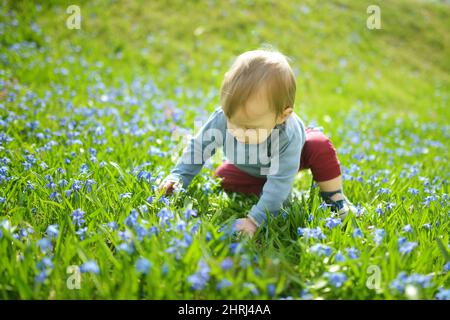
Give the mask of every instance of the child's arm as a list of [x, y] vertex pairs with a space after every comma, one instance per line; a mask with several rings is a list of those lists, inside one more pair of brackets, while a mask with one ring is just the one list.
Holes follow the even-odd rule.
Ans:
[[174, 184], [179, 182], [186, 189], [192, 180], [198, 173], [204, 164], [215, 152], [218, 147], [222, 145], [222, 142], [225, 137], [223, 135], [226, 127], [226, 121], [224, 117], [223, 112], [219, 106], [209, 118], [196, 135], [196, 136], [191, 139], [188, 146], [184, 149], [181, 157], [177, 162], [176, 166], [172, 169], [170, 173], [163, 181], [160, 186], [166, 193], [170, 193], [174, 189]]
[[267, 180], [264, 186], [262, 195], [257, 204], [252, 207], [247, 217], [254, 222], [258, 227], [266, 222], [266, 209], [272, 214], [276, 214], [282, 206], [284, 201], [288, 198], [291, 192], [294, 181], [300, 166], [300, 154], [306, 137], [300, 133], [295, 135], [289, 141], [286, 145], [280, 147], [278, 154], [276, 152], [271, 161], [278, 161], [279, 167], [276, 173], [267, 176]]

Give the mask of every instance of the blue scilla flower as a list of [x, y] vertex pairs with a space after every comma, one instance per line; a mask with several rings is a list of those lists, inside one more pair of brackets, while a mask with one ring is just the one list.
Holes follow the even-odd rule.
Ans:
[[189, 220], [192, 217], [196, 217], [197, 215], [197, 211], [194, 209], [186, 209], [183, 214], [183, 215], [185, 219], [185, 220]]
[[[32, 163], [27, 162], [29, 161], [25, 161], [21, 164], [23, 165], [25, 170], [27, 171], [32, 167]], [[7, 174], [2, 174], [1, 169], [0, 172], [0, 181], [3, 179], [1, 178], [5, 179], [6, 175]]]
[[435, 298], [438, 300], [450, 300], [450, 289], [439, 288], [439, 290], [437, 294], [436, 292]]
[[158, 201], [159, 202], [163, 203], [166, 207], [167, 206], [170, 204], [170, 200], [169, 197], [163, 196], [161, 196]]
[[391, 190], [387, 188], [381, 188], [383, 187], [379, 188], [377, 191], [377, 194], [388, 194], [392, 191]]
[[383, 215], [384, 212], [381, 204], [378, 204], [378, 205], [375, 211], [376, 211], [376, 212], [379, 216]]
[[166, 263], [164, 263], [161, 269], [161, 271], [163, 275], [167, 275], [169, 271], [169, 265]]
[[239, 264], [242, 269], [246, 269], [247, 267], [251, 265], [251, 262], [249, 258], [245, 255], [241, 257], [241, 259]]
[[49, 269], [53, 269], [53, 264], [51, 260], [52, 259], [48, 257], [44, 257], [44, 258], [36, 263], [36, 268], [39, 270], [44, 270], [48, 268]]
[[412, 195], [418, 195], [420, 193], [418, 189], [414, 188], [408, 188], [408, 193], [410, 193]]
[[398, 247], [399, 253], [404, 254], [409, 254], [417, 245], [417, 243], [415, 242], [410, 242], [406, 241], [406, 238], [402, 237], [398, 239]]
[[71, 214], [72, 219], [72, 223], [76, 226], [80, 227], [85, 222], [84, 218], [85, 212], [80, 209], [75, 209]]
[[82, 188], [83, 186], [82, 181], [78, 180], [73, 180], [71, 187], [71, 191], [74, 192], [79, 192]]
[[140, 170], [140, 171], [137, 176], [138, 177], [138, 181], [144, 180], [149, 183], [151, 183], [152, 179], [152, 176], [150, 172], [144, 170]]
[[375, 229], [373, 233], [374, 235], [374, 240], [377, 246], [380, 245], [385, 235], [385, 233], [384, 229]]
[[174, 215], [170, 210], [166, 208], [162, 208], [158, 213], [157, 215], [160, 219], [161, 220], [161, 224], [165, 224], [166, 223], [174, 217]]
[[119, 238], [123, 241], [127, 241], [131, 239], [132, 235], [132, 234], [129, 230], [125, 230], [123, 231], [119, 231], [118, 234]]
[[297, 230], [297, 234], [307, 240], [312, 238], [313, 239], [323, 240], [327, 238], [326, 237], [323, 233], [320, 227], [312, 228], [303, 228], [299, 227]]
[[58, 181], [58, 186], [62, 188], [68, 186], [68, 181], [66, 179], [62, 179]]
[[175, 230], [179, 232], [184, 232], [186, 229], [186, 222], [185, 222], [182, 220], [180, 220], [180, 222], [179, 220], [175, 226]]
[[148, 213], [148, 209], [147, 205], [143, 204], [145, 205], [141, 205], [139, 206], [139, 210], [143, 213]]
[[337, 288], [341, 287], [345, 282], [347, 280], [347, 276], [343, 273], [339, 272], [325, 272], [324, 275], [328, 280], [328, 282], [332, 285]]
[[42, 269], [44, 270], [39, 271], [38, 275], [35, 278], [35, 282], [38, 283], [42, 283], [46, 280], [48, 276], [48, 272], [47, 269]]
[[259, 291], [254, 283], [247, 282], [246, 281], [243, 285], [244, 288], [249, 289], [252, 294], [255, 295], [259, 295]]
[[325, 222], [326, 220], [325, 226], [331, 230], [331, 229], [336, 227], [342, 224], [342, 222], [340, 218], [334, 218], [330, 217], [325, 219]]
[[394, 208], [396, 204], [394, 203], [388, 202], [386, 205], [386, 210], [389, 211], [390, 211]]
[[134, 247], [132, 243], [123, 242], [117, 246], [117, 250], [120, 251], [127, 252], [125, 253], [130, 254], [134, 253]]
[[197, 233], [200, 227], [201, 223], [201, 221], [197, 220], [199, 221], [196, 221], [194, 225], [191, 227], [190, 232], [193, 234]]
[[311, 253], [321, 256], [323, 255], [326, 256], [330, 256], [332, 252], [332, 248], [326, 245], [320, 244], [316, 244], [311, 247], [310, 248]]
[[113, 221], [109, 222], [107, 223], [109, 224], [107, 224], [109, 228], [111, 228], [112, 230], [116, 230], [118, 229], [118, 225], [117, 222]]
[[35, 188], [33, 183], [29, 181], [26, 182], [26, 187], [23, 192], [26, 192], [28, 190], [33, 191]]
[[275, 295], [276, 290], [276, 286], [273, 284], [269, 284], [267, 287], [268, 294], [271, 298], [272, 297]]
[[39, 240], [38, 241], [37, 243], [41, 251], [41, 252], [45, 253], [50, 251], [53, 250], [53, 246], [51, 241], [47, 238], [43, 238]]
[[341, 253], [343, 252], [338, 251], [335, 256], [335, 262], [345, 262], [346, 260], [345, 256]]
[[148, 234], [151, 235], [155, 235], [156, 237], [159, 233], [159, 228], [155, 226], [150, 226], [148, 230]]
[[76, 234], [77, 235], [78, 235], [80, 240], [83, 241], [85, 239], [87, 230], [87, 227], [82, 227], [84, 228], [81, 228], [75, 232]]
[[18, 239], [26, 238], [27, 237], [29, 233], [33, 233], [33, 230], [31, 228], [25, 229], [26, 228], [21, 228], [18, 233], [17, 236], [18, 234]]
[[89, 273], [98, 274], [100, 271], [99, 267], [96, 261], [92, 260], [89, 260], [80, 266], [80, 272], [85, 273]]
[[46, 230], [47, 236], [50, 238], [57, 238], [59, 232], [58, 229], [58, 225], [56, 224], [52, 224], [54, 225], [49, 225]]
[[232, 282], [227, 279], [223, 279], [221, 280], [216, 284], [216, 288], [219, 290], [221, 290], [225, 288], [230, 287], [232, 284]]
[[132, 194], [131, 192], [127, 192], [125, 193], [119, 194], [119, 200], [130, 198], [131, 198]]
[[353, 238], [362, 238], [363, 236], [363, 234], [360, 228], [355, 228], [355, 230], [353, 232]]
[[54, 202], [58, 202], [62, 199], [61, 198], [60, 194], [56, 191], [55, 191], [51, 193], [49, 197], [50, 199], [56, 201]]
[[52, 189], [52, 190], [56, 188], [56, 184], [52, 181], [50, 181], [46, 186], [46, 188], [51, 189]]
[[405, 225], [402, 229], [403, 232], [407, 233], [411, 233], [412, 231], [413, 230], [411, 225], [410, 224], [406, 224], [408, 225]]
[[148, 231], [141, 225], [137, 224], [133, 226], [136, 233], [137, 238], [140, 242], [141, 241], [148, 235]]
[[133, 209], [129, 212], [131, 213], [126, 217], [124, 221], [125, 225], [126, 225], [131, 228], [132, 227], [137, 224], [138, 214], [137, 210]]
[[94, 179], [89, 179], [85, 181], [85, 184], [87, 192], [91, 192], [92, 190], [92, 185], [97, 183], [95, 181]]
[[450, 262], [448, 262], [444, 265], [443, 270], [444, 268], [444, 272], [448, 273], [450, 270]]
[[223, 271], [225, 271], [231, 269], [233, 266], [233, 260], [230, 258], [225, 258], [221, 263], [220, 265]]
[[422, 227], [428, 230], [430, 230], [432, 227], [433, 226], [429, 223], [425, 223], [427, 224], [423, 224]]
[[147, 274], [151, 268], [152, 267], [152, 263], [148, 260], [146, 258], [140, 257], [136, 262], [135, 267], [136, 271], [141, 274]]
[[233, 255], [236, 254], [238, 254], [242, 252], [243, 250], [242, 244], [239, 242], [235, 242], [237, 243], [231, 243], [229, 246], [230, 250]]
[[350, 259], [355, 260], [353, 259], [358, 259], [359, 255], [359, 254], [358, 250], [352, 247], [351, 248], [347, 248], [346, 251]]
[[188, 276], [188, 281], [191, 285], [192, 290], [203, 290], [206, 285], [209, 279], [210, 268], [204, 260], [200, 260], [199, 262], [198, 271], [192, 275]]
[[332, 205], [327, 204], [324, 200], [318, 207], [319, 210], [328, 210], [326, 209]]
[[83, 163], [80, 168], [79, 173], [82, 174], [87, 174], [89, 172], [89, 168], [87, 164]]
[[423, 288], [427, 288], [431, 286], [432, 275], [423, 275], [415, 273], [414, 273], [409, 276], [404, 272], [400, 272], [397, 277], [397, 278], [392, 281], [389, 286], [391, 289], [404, 293], [405, 289], [407, 285], [414, 285]]

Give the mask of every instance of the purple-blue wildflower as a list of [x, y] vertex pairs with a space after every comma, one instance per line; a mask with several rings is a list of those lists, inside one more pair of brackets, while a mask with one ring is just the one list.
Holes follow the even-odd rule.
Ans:
[[415, 242], [410, 242], [406, 241], [406, 238], [402, 237], [398, 239], [398, 247], [399, 253], [403, 254], [407, 254], [411, 252], [417, 245], [417, 243]]
[[216, 289], [221, 290], [225, 288], [229, 287], [233, 284], [227, 279], [223, 279], [219, 281], [216, 285]]
[[225, 271], [231, 269], [233, 266], [233, 260], [230, 258], [226, 258], [220, 263], [222, 264], [220, 264], [223, 271]]
[[374, 239], [375, 242], [377, 246], [380, 245], [385, 235], [385, 233], [384, 229], [375, 229], [373, 233]]
[[341, 251], [338, 251], [335, 256], [335, 262], [345, 262], [346, 260], [345, 256], [343, 255]]
[[326, 256], [330, 256], [332, 252], [332, 248], [326, 245], [320, 244], [316, 244], [309, 248], [311, 253], [316, 254], [320, 256], [322, 255]]
[[50, 238], [57, 238], [58, 236], [59, 231], [58, 230], [58, 225], [56, 224], [52, 224], [54, 225], [49, 225], [46, 230], [47, 236]]
[[359, 254], [358, 250], [352, 247], [351, 248], [347, 248], [346, 251], [350, 259], [355, 260], [353, 259], [357, 259], [359, 258]]
[[47, 238], [43, 238], [39, 240], [38, 241], [37, 243], [41, 251], [41, 252], [45, 253], [49, 251], [53, 250], [53, 246], [51, 241]]
[[209, 279], [210, 268], [204, 260], [200, 260], [199, 263], [197, 272], [193, 274], [188, 277], [188, 281], [191, 285], [192, 290], [203, 290], [206, 285]]
[[136, 261], [135, 268], [138, 273], [145, 274], [147, 274], [150, 269], [152, 266], [151, 262], [145, 258], [141, 257]]
[[412, 230], [413, 230], [411, 225], [409, 224], [408, 224], [404, 226], [402, 230], [403, 232], [408, 233], [412, 232]]
[[308, 228], [303, 228], [299, 227], [297, 230], [297, 234], [302, 237], [306, 240], [311, 239], [323, 240], [327, 238], [326, 237], [323, 233], [320, 227], [312, 228], [314, 229]]
[[363, 236], [363, 234], [360, 228], [355, 228], [353, 232], [353, 238], [362, 238]]
[[324, 220], [326, 221], [325, 226], [331, 230], [331, 229], [343, 224], [340, 218], [335, 218], [329, 217]]
[[85, 212], [79, 208], [75, 210], [71, 213], [72, 221], [72, 223], [76, 226], [80, 227], [85, 222], [84, 218]]
[[170, 210], [166, 208], [162, 208], [158, 213], [157, 216], [160, 218], [161, 224], [167, 224], [174, 216], [174, 215]]
[[92, 260], [89, 260], [80, 266], [80, 272], [85, 273], [89, 273], [98, 274], [100, 271], [99, 267], [96, 261]]
[[450, 289], [445, 289], [441, 287], [437, 293], [436, 292], [435, 298], [438, 300], [450, 300]]
[[345, 282], [347, 280], [347, 276], [343, 273], [339, 272], [325, 272], [324, 275], [328, 280], [328, 282], [332, 285], [337, 288], [340, 288]]

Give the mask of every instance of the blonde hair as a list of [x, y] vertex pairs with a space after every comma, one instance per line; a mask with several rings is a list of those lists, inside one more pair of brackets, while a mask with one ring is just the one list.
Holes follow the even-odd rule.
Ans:
[[284, 109], [288, 106], [294, 108], [296, 89], [296, 85], [295, 76], [288, 62], [288, 58], [280, 52], [266, 49], [256, 49], [258, 50], [248, 51], [243, 53], [236, 58], [231, 67], [225, 74], [221, 87], [220, 99], [222, 107], [227, 117], [231, 117], [235, 112], [238, 107], [242, 107], [251, 96], [263, 88], [268, 100], [270, 106], [275, 112], [277, 116], [281, 115]]

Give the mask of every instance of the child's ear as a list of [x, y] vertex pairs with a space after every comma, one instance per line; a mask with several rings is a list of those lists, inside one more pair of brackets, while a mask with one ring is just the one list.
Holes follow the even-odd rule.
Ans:
[[279, 117], [279, 121], [278, 119], [277, 124], [280, 124], [286, 121], [289, 116], [293, 113], [293, 108], [289, 106], [285, 106], [287, 107], [283, 110], [283, 112]]

